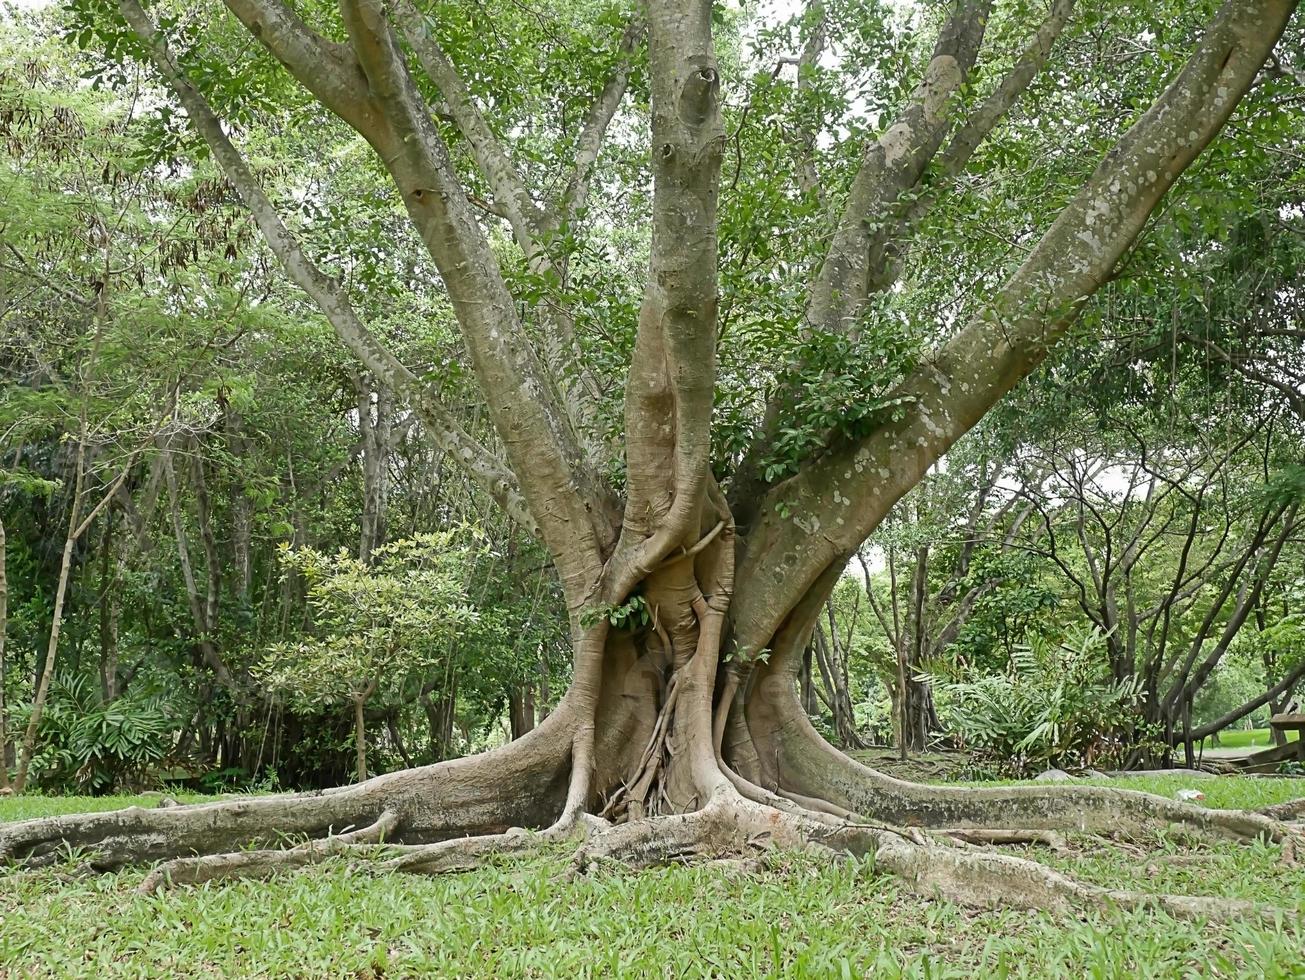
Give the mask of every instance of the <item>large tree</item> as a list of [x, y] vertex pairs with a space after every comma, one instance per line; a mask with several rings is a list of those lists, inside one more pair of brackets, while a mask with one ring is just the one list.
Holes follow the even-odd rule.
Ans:
[[[1097, 788], [953, 789], [899, 782], [864, 767], [822, 741], [803, 714], [794, 679], [824, 601], [851, 556], [899, 498], [1049, 352], [1127, 254], [1165, 194], [1228, 122], [1292, 18], [1294, 0], [1227, 0], [1195, 33], [1186, 56], [1143, 112], [1125, 99], [1113, 108], [1132, 119], [1047, 225], [1033, 220], [1022, 261], [963, 309], [937, 310], [931, 351], [896, 359], [891, 318], [877, 316], [934, 212], [1044, 68], [1074, 15], [1074, 0], [1054, 0], [1034, 24], [1027, 4], [955, 0], [918, 19], [934, 31], [912, 87], [896, 99], [871, 98], [873, 125], [822, 124], [821, 65], [839, 54], [830, 39], [845, 6], [814, 2], [799, 20], [800, 53], [779, 60], [796, 68], [795, 101], [806, 109], [781, 125], [725, 124], [721, 71], [713, 28], [728, 19], [707, 0], [656, 0], [632, 15], [600, 56], [607, 70], [576, 69], [561, 99], [591, 80], [593, 94], [569, 128], [569, 161], [551, 171], [530, 114], [534, 103], [484, 65], [458, 59], [450, 38], [468, 29], [456, 4], [420, 10], [409, 0], [341, 0], [337, 9], [272, 0], [225, 0], [225, 7], [301, 88], [369, 143], [440, 277], [498, 444], [473, 438], [435, 388], [375, 338], [340, 279], [322, 271], [218, 116], [255, 119], [263, 104], [222, 79], [192, 17], [120, 0], [115, 9], [75, 3], [113, 57], [147, 59], [170, 89], [291, 278], [306, 291], [369, 374], [413, 407], [424, 429], [550, 553], [567, 604], [574, 652], [573, 683], [557, 710], [528, 735], [488, 754], [389, 775], [320, 795], [46, 819], [0, 829], [0, 855], [36, 863], [55, 859], [64, 843], [93, 848], [98, 866], [166, 860], [146, 885], [268, 871], [346, 853], [361, 858], [383, 837], [389, 866], [418, 872], [465, 866], [480, 856], [534, 846], [516, 827], [544, 827], [544, 838], [584, 833], [578, 863], [613, 857], [636, 863], [744, 853], [759, 842], [875, 853], [878, 866], [965, 902], [1057, 905], [1148, 901], [1071, 882], [1033, 863], [935, 843], [920, 828], [1122, 831], [1180, 824], [1228, 836], [1282, 839], [1288, 828], [1255, 813], [1210, 811], [1144, 794]], [[782, 293], [795, 361], [770, 365], [770, 402], [743, 446], [713, 441], [713, 407], [728, 397], [721, 366], [762, 355], [721, 348], [721, 200], [738, 186], [746, 152], [761, 154], [763, 170], [786, 151], [797, 158], [790, 198], [816, 202], [792, 251], [815, 255], [802, 289]], [[565, 291], [584, 211], [603, 182], [602, 148], [645, 50], [651, 194], [647, 274], [625, 371], [623, 424], [605, 425], [602, 394]], [[812, 389], [848, 381], [824, 352], [854, 349], [868, 332], [882, 339], [888, 384], [864, 387], [832, 415], [811, 402]], [[1094, 10], [1086, 45], [1131, 64]], [[241, 850], [288, 833], [313, 839], [294, 850]], [[729, 279], [730, 319], [748, 302], [744, 276]], [[1174, 911], [1215, 911], [1210, 901], [1159, 898]], [[886, 64], [910, 71], [910, 44], [899, 34], [904, 56]], [[768, 96], [763, 83], [750, 91], [761, 116]]]

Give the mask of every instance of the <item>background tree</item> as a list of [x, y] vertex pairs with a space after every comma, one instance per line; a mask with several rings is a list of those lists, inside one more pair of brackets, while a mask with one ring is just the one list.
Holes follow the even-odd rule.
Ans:
[[423, 675], [435, 669], [448, 644], [477, 621], [462, 588], [462, 566], [470, 557], [458, 548], [450, 535], [429, 534], [371, 548], [362, 559], [343, 552], [330, 556], [305, 548], [283, 552], [284, 567], [303, 576], [312, 621], [309, 634], [292, 643], [275, 645], [258, 671], [273, 690], [309, 704], [348, 704], [352, 710], [358, 782], [367, 779], [366, 708], [376, 700], [391, 706], [406, 695]]

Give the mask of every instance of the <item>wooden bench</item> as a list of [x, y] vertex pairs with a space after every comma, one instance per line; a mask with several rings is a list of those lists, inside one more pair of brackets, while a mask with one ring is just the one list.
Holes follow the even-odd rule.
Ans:
[[1272, 716], [1269, 721], [1270, 728], [1281, 732], [1285, 735], [1290, 732], [1294, 732], [1298, 735], [1295, 743], [1297, 759], [1305, 763], [1305, 713], [1280, 713]]

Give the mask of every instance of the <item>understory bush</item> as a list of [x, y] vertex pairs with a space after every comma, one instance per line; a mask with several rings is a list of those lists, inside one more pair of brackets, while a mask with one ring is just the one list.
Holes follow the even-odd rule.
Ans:
[[[165, 760], [178, 724], [165, 698], [155, 694], [131, 691], [105, 704], [93, 680], [85, 674], [57, 676], [38, 733], [38, 750], [31, 763], [34, 777], [44, 791], [96, 795], [141, 788], [152, 782], [152, 771]], [[25, 724], [25, 710], [14, 713]]]
[[1051, 767], [1064, 768], [1118, 765], [1123, 742], [1117, 734], [1126, 727], [1137, 690], [1133, 682], [1114, 682], [1106, 672], [1103, 636], [1093, 629], [1061, 640], [1036, 639], [1013, 650], [1005, 672], [964, 681], [932, 678], [940, 699], [947, 704], [951, 731], [962, 745], [976, 753], [980, 760], [1011, 776], [1029, 775]]

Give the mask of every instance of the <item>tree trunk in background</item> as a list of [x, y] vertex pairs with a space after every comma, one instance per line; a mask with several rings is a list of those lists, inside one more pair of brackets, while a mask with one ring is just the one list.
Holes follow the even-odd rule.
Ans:
[[[833, 732], [841, 748], [858, 749], [867, 747], [856, 729], [854, 706], [850, 694], [848, 679], [847, 652], [838, 636], [832, 601], [826, 604], [828, 618], [828, 633], [823, 624], [818, 624], [811, 642], [804, 653], [804, 665], [814, 658], [823, 690], [823, 700], [830, 710]], [[819, 715], [808, 711], [814, 718]]]
[[249, 452], [249, 440], [244, 434], [242, 417], [225, 397], [220, 396], [218, 401], [222, 414], [227, 446], [234, 460], [228, 483], [228, 498], [231, 511], [232, 533], [231, 545], [236, 574], [235, 588], [238, 601], [242, 607], [248, 607], [253, 575], [253, 553], [251, 543], [252, 530], [250, 501], [247, 495], [243, 471], [244, 462]]
[[930, 682], [921, 678], [929, 645], [928, 571], [929, 563], [929, 545], [919, 545], [916, 550], [912, 579], [907, 638], [908, 653], [904, 671], [899, 675], [899, 681], [903, 686], [904, 697], [902, 710], [903, 726], [902, 736], [909, 750], [922, 751], [927, 748], [930, 735], [939, 725], [934, 707]]
[[363, 505], [360, 524], [359, 559], [368, 564], [374, 550], [384, 543], [386, 535], [388, 488], [387, 466], [393, 434], [391, 398], [385, 386], [363, 374], [354, 378], [358, 396], [357, 407], [360, 433]]
[[[209, 613], [217, 609], [216, 581], [217, 575], [210, 562], [207, 575], [208, 589], [206, 596], [201, 597], [194, 572], [181, 505], [179, 481], [172, 462], [173, 450], [166, 445], [159, 448], [164, 457], [163, 465], [169, 502], [169, 508], [179, 563], [194, 631], [193, 642], [201, 662], [212, 671], [219, 684], [231, 691], [235, 690], [235, 680], [223, 661], [215, 640]], [[204, 536], [206, 555], [212, 535], [211, 527]]]
[[[36, 748], [37, 736], [54, 672], [59, 645], [65, 603], [76, 541], [96, 512], [91, 514], [85, 522], [81, 522], [81, 510], [85, 486], [86, 424], [83, 416], [74, 461], [75, 471], [72, 496], [69, 505], [69, 517], [54, 600], [49, 638], [43, 663], [37, 678], [28, 723], [19, 748], [16, 774], [13, 786], [15, 793], [21, 794], [25, 789], [31, 760]], [[100, 507], [108, 500], [107, 494]]]
[[385, 719], [390, 738], [399, 754], [406, 768], [412, 768], [413, 762], [399, 729], [398, 721], [395, 710], [386, 711]]
[[359, 783], [365, 782], [367, 778], [367, 754], [364, 706], [365, 702], [363, 698], [355, 696], [353, 700], [356, 756], [356, 778]]
[[0, 789], [9, 789], [9, 744], [7, 704], [5, 689], [7, 679], [6, 648], [8, 613], [7, 546], [7, 541], [4, 523], [0, 519]]
[[535, 728], [535, 709], [533, 688], [527, 684], [511, 689], [508, 699], [510, 735], [513, 740], [520, 738]]
[[804, 710], [811, 718], [815, 719], [819, 717], [820, 711], [816, 690], [813, 681], [813, 663], [814, 653], [813, 644], [809, 643], [804, 649], [802, 663], [799, 673], [799, 694]]
[[551, 694], [549, 665], [547, 656], [541, 647], [539, 654], [538, 692], [536, 717], [538, 723], [542, 723], [549, 715], [551, 710], [550, 705]]
[[62, 553], [59, 576], [57, 583], [50, 634], [41, 670], [37, 678], [29, 721], [20, 746], [17, 763], [17, 772], [13, 786], [15, 793], [22, 793], [26, 786], [29, 766], [35, 751], [39, 727], [43, 714], [53, 676], [61, 632], [65, 601], [72, 562], [75, 540], [70, 535], [65, 541]]
[[111, 507], [106, 514], [105, 526], [100, 545], [101, 550], [99, 576], [98, 622], [100, 646], [99, 671], [102, 702], [107, 704], [117, 697], [118, 648], [120, 600], [118, 594], [121, 564], [119, 559], [125, 549], [129, 536], [124, 528], [115, 538], [114, 533], [114, 511]]
[[428, 693], [422, 696], [422, 705], [427, 717], [430, 750], [434, 760], [439, 761], [450, 757], [455, 724], [456, 690], [451, 690], [436, 696]]
[[906, 720], [906, 741], [912, 751], [923, 751], [928, 747], [931, 735], [941, 728], [932, 694], [932, 688], [929, 682], [920, 680], [908, 673], [906, 680], [906, 703], [904, 712]]

